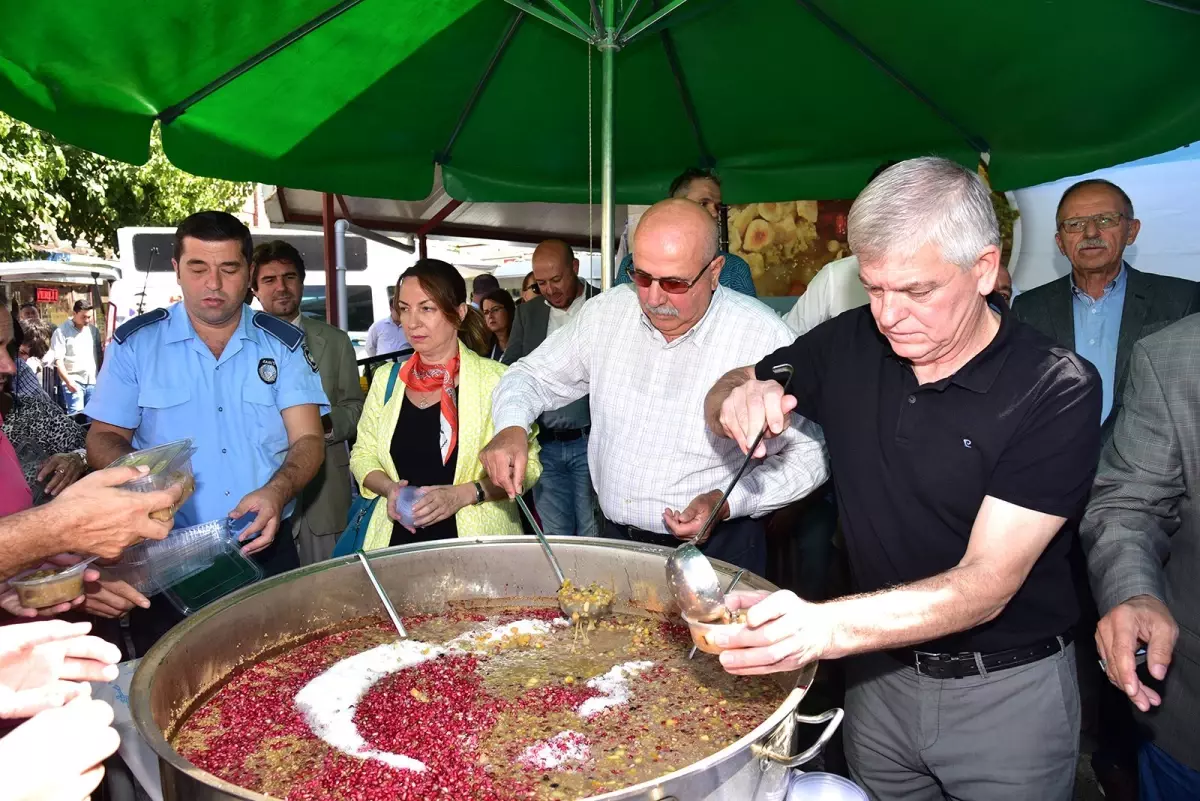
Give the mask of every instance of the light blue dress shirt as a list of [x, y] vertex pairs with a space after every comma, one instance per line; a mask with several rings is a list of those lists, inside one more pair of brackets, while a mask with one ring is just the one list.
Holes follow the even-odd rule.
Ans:
[[1105, 288], [1099, 299], [1094, 299], [1077, 287], [1072, 276], [1073, 314], [1076, 352], [1096, 367], [1102, 379], [1102, 408], [1101, 423], [1107, 420], [1113, 405], [1117, 349], [1127, 282], [1127, 272], [1123, 264], [1118, 274]]
[[[108, 349], [93, 397], [85, 409], [85, 415], [109, 424], [134, 430], [132, 445], [139, 450], [190, 436], [196, 450], [192, 458], [197, 490], [175, 516], [176, 528], [225, 518], [245, 495], [265, 485], [283, 463], [290, 443], [280, 411], [301, 404], [318, 404], [322, 415], [330, 409], [317, 372], [307, 359], [303, 337], [292, 339], [293, 347], [264, 328], [266, 315], [244, 305], [238, 327], [218, 359], [197, 335], [181, 302], [166, 309], [168, 316], [147, 322], [144, 318], [163, 314], [161, 309], [130, 321], [124, 337], [120, 329]], [[274, 320], [289, 338], [296, 327]], [[283, 510], [284, 519], [292, 513], [294, 501]]]

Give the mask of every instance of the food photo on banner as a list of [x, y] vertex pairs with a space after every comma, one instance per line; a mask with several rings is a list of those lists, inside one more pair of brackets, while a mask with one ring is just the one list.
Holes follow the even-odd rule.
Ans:
[[[847, 219], [853, 199], [746, 203], [728, 206], [728, 251], [745, 260], [749, 265], [757, 293], [760, 297], [801, 296], [818, 272], [827, 264], [851, 255], [847, 240]], [[1014, 237], [1014, 225], [1020, 213], [1003, 193], [993, 192], [992, 197], [1000, 225], [1003, 263], [1010, 266]], [[986, 167], [980, 164], [979, 173], [987, 181]]]

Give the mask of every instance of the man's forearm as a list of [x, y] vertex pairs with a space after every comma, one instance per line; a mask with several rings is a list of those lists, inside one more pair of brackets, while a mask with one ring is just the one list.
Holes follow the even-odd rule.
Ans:
[[829, 615], [833, 625], [832, 649], [825, 654], [825, 658], [839, 658], [856, 654], [914, 645], [971, 629], [996, 617], [1015, 593], [997, 586], [998, 578], [979, 567], [960, 565], [932, 577], [879, 592], [848, 597], [821, 604], [822, 612]]
[[325, 452], [325, 444], [323, 436], [305, 434], [291, 444], [284, 462], [268, 482], [267, 486], [279, 492], [284, 504], [296, 496], [315, 476], [324, 460]]
[[720, 421], [720, 413], [723, 403], [736, 388], [754, 379], [754, 369], [751, 365], [735, 369], [727, 373], [718, 380], [706, 395], [704, 408], [705, 412], [705, 419], [708, 426], [714, 433], [724, 436], [724, 431]]
[[0, 580], [4, 580], [50, 556], [70, 550], [64, 536], [72, 527], [69, 521], [64, 519], [62, 505], [51, 503], [0, 518]]
[[94, 422], [88, 432], [86, 440], [87, 460], [91, 467], [98, 470], [108, 467], [115, 460], [135, 450], [130, 441], [119, 433], [107, 430], [98, 430]]

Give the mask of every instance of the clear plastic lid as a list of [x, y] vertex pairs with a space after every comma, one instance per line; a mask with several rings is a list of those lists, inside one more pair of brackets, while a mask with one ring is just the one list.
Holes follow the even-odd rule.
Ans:
[[799, 773], [792, 778], [787, 795], [787, 801], [868, 801], [868, 796], [864, 791], [851, 781], [835, 774], [816, 772]]

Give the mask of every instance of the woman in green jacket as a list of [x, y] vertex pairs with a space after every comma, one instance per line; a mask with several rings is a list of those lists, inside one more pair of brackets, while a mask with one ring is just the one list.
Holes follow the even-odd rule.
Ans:
[[[368, 550], [437, 539], [523, 533], [516, 505], [489, 480], [477, 456], [493, 435], [490, 397], [505, 367], [478, 354], [484, 331], [477, 311], [467, 306], [465, 281], [453, 266], [438, 260], [424, 259], [402, 274], [395, 290], [401, 326], [416, 354], [405, 363], [390, 368], [399, 372], [390, 401], [384, 402], [389, 375], [387, 369], [377, 372], [364, 406], [350, 463], [365, 498], [384, 496], [388, 503], [376, 505], [363, 546]], [[422, 494], [412, 507], [411, 527], [402, 523], [394, 510], [398, 494], [405, 485], [420, 488]], [[535, 484], [541, 473], [535, 432], [531, 432], [525, 487]]]

